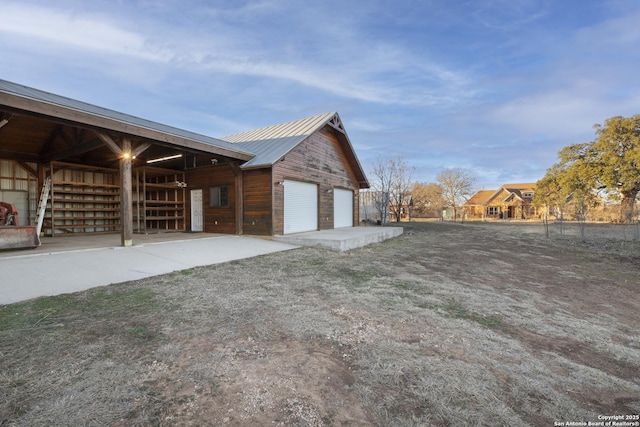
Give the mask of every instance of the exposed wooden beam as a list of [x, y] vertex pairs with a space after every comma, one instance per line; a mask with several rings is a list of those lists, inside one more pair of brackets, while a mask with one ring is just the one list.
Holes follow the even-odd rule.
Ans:
[[68, 148], [48, 153], [45, 155], [40, 156], [40, 158], [43, 163], [47, 163], [51, 161], [56, 161], [86, 153], [94, 150], [103, 146], [103, 141], [97, 138], [85, 142], [81, 144], [75, 144]]
[[153, 145], [150, 143], [141, 143], [143, 144], [139, 144], [133, 151], [131, 156], [136, 157], [143, 153], [145, 151]]
[[39, 152], [40, 156], [43, 156], [53, 151], [53, 146], [61, 130], [62, 125], [57, 124], [53, 129]]
[[[121, 149], [115, 141], [108, 135], [102, 132], [96, 132], [96, 134], [101, 141], [118, 156], [122, 156], [124, 153], [123, 149]], [[129, 141], [129, 147], [130, 145], [130, 139]]]
[[154, 128], [100, 115], [90, 112], [71, 108], [63, 105], [46, 103], [38, 100], [7, 93], [3, 93], [3, 108], [17, 114], [35, 115], [48, 120], [88, 129], [87, 130], [103, 132], [97, 129], [104, 129], [150, 140], [176, 145], [185, 148], [223, 156], [246, 161], [252, 159], [255, 155], [234, 149], [213, 145], [204, 141], [196, 140], [200, 137], [192, 138], [174, 133], [166, 132]]
[[80, 143], [85, 140], [86, 130], [84, 129], [75, 127], [73, 128], [74, 138], [74, 143]]
[[62, 140], [69, 146], [73, 146], [77, 141], [68, 135], [67, 134], [65, 131], [65, 129], [61, 127], [58, 133]]
[[39, 156], [35, 154], [20, 152], [16, 152], [7, 150], [0, 148], [0, 158], [8, 160], [12, 160], [26, 162], [31, 162], [38, 163], [40, 160]]
[[16, 161], [17, 165], [18, 164], [24, 169], [31, 175], [35, 178], [38, 179], [39, 177], [38, 171], [34, 169], [26, 163], [21, 161]]
[[233, 173], [236, 177], [241, 176], [242, 172], [242, 171], [238, 165], [238, 164], [234, 162], [230, 162], [229, 165]]

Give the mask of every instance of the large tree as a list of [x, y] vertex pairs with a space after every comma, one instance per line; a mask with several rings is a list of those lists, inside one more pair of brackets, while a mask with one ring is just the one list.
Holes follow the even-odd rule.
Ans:
[[[597, 181], [596, 170], [588, 162], [589, 144], [575, 144], [564, 148], [560, 151], [559, 156], [561, 161], [548, 170], [543, 178], [537, 182], [534, 203], [539, 206], [543, 205], [553, 208], [557, 217], [564, 218], [565, 209], [567, 205], [571, 207], [574, 219], [578, 221], [583, 241], [585, 237], [585, 223], [587, 216], [587, 212], [598, 204], [596, 192], [592, 184]], [[562, 221], [560, 230], [562, 234]], [[545, 221], [549, 220], [545, 216]]]
[[468, 170], [463, 168], [451, 168], [443, 170], [435, 179], [442, 190], [442, 196], [447, 206], [452, 208], [454, 221], [456, 217], [457, 207], [461, 206], [474, 192], [474, 186], [476, 179], [474, 175]]
[[604, 125], [596, 125], [595, 127], [598, 138], [591, 145], [589, 154], [593, 157], [592, 173], [596, 174], [598, 185], [606, 187], [609, 191], [614, 190], [620, 193], [621, 199], [620, 221], [625, 222], [632, 222], [634, 205], [640, 189], [640, 114], [628, 118], [617, 116], [606, 120]]
[[559, 153], [559, 162], [549, 169], [537, 187], [537, 191], [549, 192], [550, 187], [556, 187], [555, 193], [550, 191], [547, 198], [571, 197], [578, 200], [589, 196], [593, 190], [602, 190], [619, 195], [621, 199], [620, 222], [632, 222], [634, 205], [640, 189], [640, 114], [629, 118], [617, 116], [606, 120], [604, 125], [595, 125], [597, 139], [591, 143], [574, 144], [563, 148]]

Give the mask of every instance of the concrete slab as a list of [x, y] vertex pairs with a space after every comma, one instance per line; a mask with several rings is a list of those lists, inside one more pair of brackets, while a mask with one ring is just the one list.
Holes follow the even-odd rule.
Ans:
[[318, 246], [327, 248], [338, 251], [344, 251], [361, 247], [374, 243], [376, 243], [396, 237], [403, 233], [403, 227], [352, 227], [348, 228], [299, 233], [273, 237], [276, 241], [294, 245], [315, 247]]
[[177, 240], [137, 245], [128, 248], [118, 246], [43, 253], [35, 253], [27, 251], [17, 251], [0, 258], [0, 269], [2, 276], [0, 283], [0, 304], [8, 304], [38, 297], [76, 292], [99, 286], [145, 278], [204, 265], [208, 265], [275, 252], [293, 249], [300, 246], [265, 239], [227, 235], [187, 240]]

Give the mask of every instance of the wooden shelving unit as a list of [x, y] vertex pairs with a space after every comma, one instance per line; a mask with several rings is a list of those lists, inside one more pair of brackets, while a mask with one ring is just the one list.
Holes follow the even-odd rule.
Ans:
[[48, 174], [52, 177], [52, 185], [48, 209], [43, 228], [46, 235], [54, 236], [63, 234], [116, 232], [121, 229], [120, 212], [120, 190], [118, 174], [119, 170], [59, 162], [50, 162]]
[[185, 231], [185, 191], [184, 186], [185, 176], [184, 172], [154, 167], [144, 166], [135, 169], [133, 173], [133, 215], [134, 231], [140, 233], [146, 233], [176, 231]]

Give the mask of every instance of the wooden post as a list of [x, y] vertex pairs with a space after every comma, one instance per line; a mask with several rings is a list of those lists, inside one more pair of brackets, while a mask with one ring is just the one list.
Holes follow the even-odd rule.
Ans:
[[133, 245], [133, 224], [132, 205], [133, 201], [132, 196], [132, 165], [131, 142], [129, 138], [125, 136], [122, 141], [122, 155], [120, 161], [121, 187], [121, 223], [122, 227], [121, 234], [121, 244], [125, 247], [129, 247]]
[[241, 169], [237, 164], [232, 162], [230, 166], [235, 177], [235, 186], [236, 202], [235, 207], [236, 213], [235, 217], [236, 225], [236, 234], [241, 235], [243, 234], [243, 222], [244, 218], [243, 207], [243, 174]]

